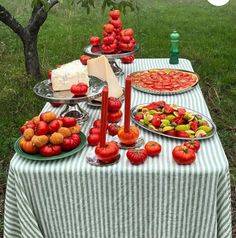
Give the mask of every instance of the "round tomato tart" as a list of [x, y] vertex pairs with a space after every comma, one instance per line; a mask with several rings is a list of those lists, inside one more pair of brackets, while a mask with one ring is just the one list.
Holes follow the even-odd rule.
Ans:
[[133, 73], [130, 75], [132, 83], [132, 86], [138, 90], [148, 93], [155, 94], [176, 94], [191, 90], [194, 86], [198, 83], [199, 79], [198, 75], [194, 73], [188, 71], [172, 69], [153, 69], [149, 70], [141, 71]]

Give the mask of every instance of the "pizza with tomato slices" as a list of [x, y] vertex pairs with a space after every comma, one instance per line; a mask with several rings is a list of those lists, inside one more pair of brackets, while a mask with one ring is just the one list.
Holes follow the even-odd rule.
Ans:
[[141, 91], [154, 94], [176, 94], [184, 92], [190, 90], [198, 83], [199, 79], [197, 75], [188, 71], [177, 70], [173, 69], [153, 69], [149, 70], [141, 71], [133, 73], [130, 75], [133, 87]]

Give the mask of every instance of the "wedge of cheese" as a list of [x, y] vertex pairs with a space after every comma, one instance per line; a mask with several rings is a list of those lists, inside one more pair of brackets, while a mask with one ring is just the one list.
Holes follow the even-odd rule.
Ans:
[[59, 68], [52, 70], [51, 79], [51, 80], [53, 91], [59, 91], [70, 90], [71, 86], [79, 82], [83, 82], [89, 85], [89, 81], [87, 67], [81, 64], [80, 60], [76, 60], [69, 63], [63, 65]]
[[87, 64], [88, 70], [88, 74], [96, 77], [103, 80], [107, 81], [109, 93], [109, 97], [114, 97], [119, 98], [123, 93], [122, 89], [109, 63], [109, 62], [106, 57], [102, 55], [102, 56], [88, 60]]

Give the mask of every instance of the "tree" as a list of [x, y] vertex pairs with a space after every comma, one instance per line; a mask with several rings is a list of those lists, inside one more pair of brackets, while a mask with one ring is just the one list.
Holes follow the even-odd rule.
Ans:
[[[48, 13], [55, 5], [60, 2], [57, 0], [32, 0], [32, 13], [27, 25], [25, 27], [13, 17], [9, 11], [0, 4], [0, 20], [16, 33], [20, 38], [23, 44], [26, 72], [30, 75], [36, 78], [40, 78], [41, 75], [40, 70], [40, 66], [38, 54], [37, 44], [38, 34], [41, 27], [47, 19]], [[134, 8], [133, 0], [126, 1], [120, 0], [119, 1], [113, 0], [102, 0], [102, 9], [104, 10], [106, 7], [119, 9], [125, 12], [128, 6], [132, 11]], [[91, 7], [95, 7], [94, 2], [96, 0], [78, 0], [80, 1], [75, 1], [87, 10], [87, 13], [89, 13]], [[70, 0], [73, 2], [74, 0]]]

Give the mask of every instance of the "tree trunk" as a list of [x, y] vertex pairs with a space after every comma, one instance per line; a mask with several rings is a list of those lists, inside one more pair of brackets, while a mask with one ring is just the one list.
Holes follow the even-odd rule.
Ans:
[[31, 75], [36, 78], [40, 78], [41, 74], [40, 73], [40, 67], [38, 54], [37, 45], [37, 37], [38, 33], [36, 32], [32, 32], [30, 33], [29, 33], [22, 39], [24, 48], [25, 64], [27, 74]]

